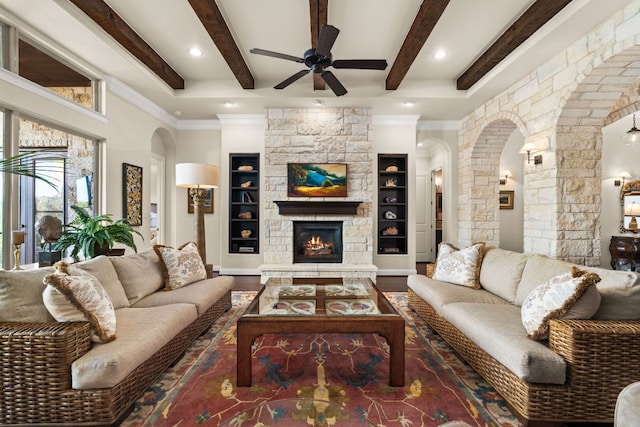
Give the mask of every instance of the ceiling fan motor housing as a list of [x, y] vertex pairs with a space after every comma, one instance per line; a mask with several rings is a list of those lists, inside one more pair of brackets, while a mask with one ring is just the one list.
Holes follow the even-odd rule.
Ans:
[[304, 61], [305, 65], [309, 67], [313, 72], [317, 73], [321, 73], [326, 67], [331, 66], [332, 62], [332, 55], [330, 54], [327, 56], [318, 56], [314, 47], [305, 51], [304, 56]]

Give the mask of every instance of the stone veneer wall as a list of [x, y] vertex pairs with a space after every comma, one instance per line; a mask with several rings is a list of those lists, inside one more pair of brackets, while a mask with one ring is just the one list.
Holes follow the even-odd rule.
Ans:
[[[373, 260], [373, 228], [374, 222], [372, 206], [374, 194], [373, 168], [374, 162], [371, 138], [372, 123], [370, 110], [353, 108], [317, 109], [298, 109], [268, 108], [266, 112], [265, 146], [263, 175], [265, 184], [262, 198], [264, 205], [264, 262], [270, 266], [262, 266], [262, 270], [312, 270], [319, 267], [336, 271], [353, 270], [374, 271]], [[355, 216], [329, 215], [280, 215], [275, 200], [287, 200], [287, 163], [347, 163], [348, 193], [347, 198], [325, 198], [334, 201], [341, 200], [362, 201]], [[343, 220], [343, 265], [296, 264], [293, 268], [293, 224], [294, 220]], [[321, 203], [323, 199], [307, 198], [295, 198], [295, 200], [312, 200]], [[362, 275], [369, 277], [369, 272]]]
[[498, 191], [499, 155], [511, 131], [517, 128], [528, 142], [543, 143], [543, 163], [539, 165], [525, 163], [524, 196], [525, 210], [524, 251], [541, 253], [573, 262], [589, 265], [600, 265], [601, 157], [602, 136], [601, 128], [625, 111], [636, 111], [625, 107], [640, 75], [640, 1], [634, 0], [630, 4], [564, 50], [463, 119], [460, 134], [458, 159], [459, 245], [464, 246], [480, 240], [499, 245], [499, 218], [495, 195]]

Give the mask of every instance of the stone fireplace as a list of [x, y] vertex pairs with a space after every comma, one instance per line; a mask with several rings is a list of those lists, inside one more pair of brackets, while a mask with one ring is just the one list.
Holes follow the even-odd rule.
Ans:
[[[265, 185], [263, 201], [264, 205], [264, 264], [260, 266], [262, 283], [270, 277], [286, 276], [301, 277], [365, 277], [375, 280], [377, 268], [373, 263], [373, 235], [374, 229], [373, 206], [375, 194], [374, 183], [374, 156], [371, 136], [372, 126], [370, 110], [356, 108], [306, 109], [268, 108], [266, 112], [267, 119], [265, 133], [264, 169]], [[287, 163], [347, 163], [347, 197], [287, 197]], [[341, 259], [332, 261], [307, 259], [302, 262], [293, 259], [296, 244], [294, 224], [303, 222], [342, 223]], [[305, 209], [281, 212], [277, 201], [295, 202], [307, 205]], [[327, 205], [355, 204], [352, 212], [327, 207]]]
[[293, 221], [293, 263], [342, 263], [342, 221]]

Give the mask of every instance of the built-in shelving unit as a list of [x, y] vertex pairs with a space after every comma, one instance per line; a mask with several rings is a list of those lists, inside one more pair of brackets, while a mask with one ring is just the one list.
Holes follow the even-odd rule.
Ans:
[[378, 154], [378, 254], [407, 254], [407, 154]]
[[260, 175], [259, 153], [230, 153], [229, 180], [230, 185], [229, 230], [229, 253], [248, 254], [259, 254], [259, 237]]

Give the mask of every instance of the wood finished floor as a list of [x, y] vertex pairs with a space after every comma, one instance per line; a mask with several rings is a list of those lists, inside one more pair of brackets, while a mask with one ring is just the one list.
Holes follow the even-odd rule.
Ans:
[[[407, 276], [378, 276], [376, 282], [380, 290], [390, 292], [407, 292]], [[241, 291], [256, 291], [260, 289], [260, 276], [234, 276], [236, 281], [234, 290]], [[419, 274], [425, 274], [426, 270], [426, 263], [417, 263], [416, 268]]]

